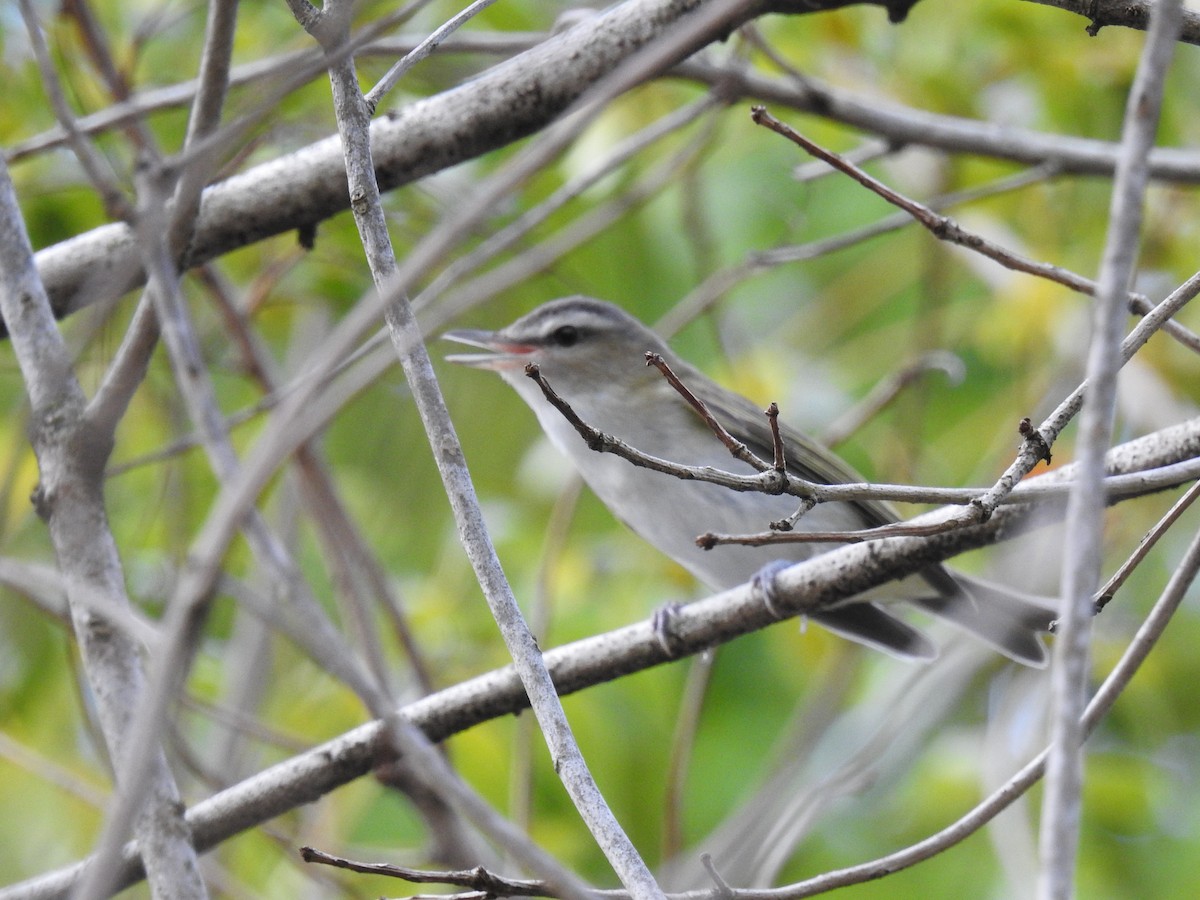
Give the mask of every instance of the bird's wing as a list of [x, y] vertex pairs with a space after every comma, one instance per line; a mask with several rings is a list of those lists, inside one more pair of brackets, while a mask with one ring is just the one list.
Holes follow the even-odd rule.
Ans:
[[[830, 450], [780, 421], [779, 430], [784, 443], [788, 472], [800, 478], [820, 484], [865, 483], [866, 479], [839, 458]], [[700, 396], [715, 418], [728, 428], [735, 422], [745, 423], [744, 434], [737, 435], [760, 458], [771, 461], [774, 455], [772, 435], [766, 414], [749, 401], [739, 395], [723, 392], [722, 395]], [[847, 501], [859, 516], [864, 527], [873, 527], [897, 522], [900, 516], [891, 505], [884, 501], [868, 500]]]

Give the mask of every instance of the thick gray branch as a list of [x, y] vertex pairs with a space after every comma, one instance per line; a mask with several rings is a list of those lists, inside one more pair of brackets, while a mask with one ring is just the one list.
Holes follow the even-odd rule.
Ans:
[[[594, 16], [461, 85], [388, 114], [372, 123], [372, 146], [381, 191], [391, 190], [508, 144], [545, 127], [580, 94], [652, 38], [671, 27], [696, 4], [695, 0], [629, 0], [607, 12]], [[673, 70], [679, 76], [721, 85], [723, 90], [833, 118], [903, 143], [916, 143], [1034, 163], [1050, 161], [1065, 172], [1112, 175], [1117, 148], [1111, 143], [991, 125], [863, 99], [811, 81], [804, 85], [692, 60]], [[286, 231], [311, 227], [349, 207], [341, 142], [333, 136], [218, 183], [205, 192], [188, 263], [193, 265]], [[38, 252], [39, 270], [58, 316], [116, 296], [145, 281], [132, 233], [126, 225], [111, 223]], [[1153, 177], [1192, 182], [1200, 181], [1200, 155], [1190, 151], [1158, 148], [1149, 159]]]
[[[376, 720], [262, 772], [188, 809], [188, 817], [198, 849], [207, 850], [240, 832], [318, 798], [367, 773], [378, 761], [385, 724]], [[974, 547], [1014, 536], [1023, 518], [1017, 507], [1005, 507], [985, 525], [941, 535], [934, 539], [905, 538], [841, 548], [781, 572], [777, 585], [793, 602], [790, 613], [857, 592]], [[547, 651], [545, 657], [559, 693], [564, 695], [669, 661], [651, 623], [646, 621]], [[528, 699], [512, 666], [481, 675], [403, 707], [403, 715], [435, 742], [491, 719], [511, 714], [527, 707]], [[682, 608], [672, 619], [673, 646], [681, 653], [695, 653], [776, 622], [756, 591], [746, 585]], [[1109, 456], [1109, 471], [1116, 473], [1169, 464], [1200, 455], [1200, 418], [1117, 447]], [[65, 896], [85, 863], [80, 863], [0, 890], [0, 900], [40, 900]], [[131, 847], [121, 883], [128, 884], [141, 877]], [[1073, 467], [1066, 466], [1028, 484], [1072, 478]]]

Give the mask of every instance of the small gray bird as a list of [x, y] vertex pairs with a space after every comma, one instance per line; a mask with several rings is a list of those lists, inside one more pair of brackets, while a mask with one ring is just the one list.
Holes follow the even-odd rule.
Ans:
[[[700, 532], [757, 533], [795, 511], [798, 498], [732, 491], [716, 485], [684, 480], [636, 466], [612, 454], [593, 452], [525, 371], [526, 363], [536, 363], [547, 381], [587, 424], [621, 439], [645, 453], [682, 464], [727, 469], [740, 465], [660, 372], [645, 365], [645, 351], [658, 353], [729, 431], [763, 459], [773, 459], [770, 429], [762, 411], [747, 399], [726, 390], [674, 355], [655, 333], [617, 306], [581, 295], [548, 302], [499, 331], [456, 330], [442, 336], [489, 352], [447, 356], [448, 361], [495, 371], [531, 406], [547, 436], [574, 464], [588, 485], [618, 518], [713, 589], [726, 589], [743, 583], [779, 560], [800, 561], [838, 545], [796, 544], [759, 547], [723, 546], [704, 551], [694, 541]], [[925, 635], [884, 608], [886, 602], [902, 600], [956, 623], [1017, 661], [1044, 666], [1047, 655], [1039, 634], [1045, 632], [1054, 613], [1037, 599], [933, 565], [918, 574], [871, 591], [837, 607], [812, 613], [811, 618], [833, 632], [905, 658], [930, 659], [937, 649]], [[789, 473], [810, 481], [829, 484], [864, 481], [833, 453], [780, 423]], [[819, 504], [797, 522], [797, 531], [852, 530], [894, 522], [898, 518], [888, 504], [872, 501]]]

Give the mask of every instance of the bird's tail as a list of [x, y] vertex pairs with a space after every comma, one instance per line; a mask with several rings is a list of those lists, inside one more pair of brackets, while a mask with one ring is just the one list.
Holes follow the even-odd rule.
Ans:
[[972, 633], [1014, 660], [1036, 667], [1044, 667], [1048, 661], [1047, 652], [1042, 636], [1047, 633], [1056, 615], [1056, 609], [1048, 599], [1015, 591], [1004, 586], [954, 572], [953, 577], [959, 588], [959, 592], [911, 599], [917, 606]]

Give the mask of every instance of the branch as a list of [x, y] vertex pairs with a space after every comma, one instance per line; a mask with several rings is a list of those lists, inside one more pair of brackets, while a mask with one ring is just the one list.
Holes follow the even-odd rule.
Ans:
[[[1096, 296], [1099, 289], [1097, 282], [1055, 265], [1027, 258], [961, 226], [951, 217], [937, 213], [929, 207], [902, 195], [845, 158], [822, 147], [774, 117], [762, 105], [751, 109], [752, 120], [787, 138], [814, 156], [847, 175], [885, 200], [901, 209], [938, 239], [969, 249], [1011, 270], [1043, 278], [1089, 296]], [[1200, 347], [1200, 341], [1194, 333], [1175, 322], [1169, 321], [1163, 325], [1165, 331], [1193, 349]], [[1149, 300], [1143, 295], [1123, 289], [1123, 298], [1130, 309], [1144, 313], [1150, 309]]]
[[1101, 562], [1104, 461], [1113, 437], [1118, 373], [1123, 363], [1121, 335], [1125, 318], [1124, 299], [1134, 276], [1143, 216], [1143, 202], [1149, 179], [1146, 160], [1155, 142], [1166, 77], [1180, 28], [1182, 0], [1159, 0], [1134, 82], [1127, 97], [1121, 156], [1113, 186], [1107, 237], [1098, 279], [1077, 452], [1080, 477], [1069, 499], [1062, 569], [1058, 638], [1053, 649], [1051, 738], [1040, 831], [1038, 896], [1044, 900], [1065, 900], [1073, 896], [1083, 792], [1083, 720], [1090, 670], [1091, 627]]
[[145, 688], [138, 646], [123, 629], [110, 627], [103, 613], [98, 613], [91, 599], [98, 597], [105, 608], [130, 609], [120, 559], [107, 520], [101, 485], [104, 465], [111, 447], [111, 436], [95, 433], [84, 416], [85, 400], [35, 268], [33, 255], [6, 165], [0, 162], [0, 310], [12, 327], [12, 341], [32, 408], [32, 443], [37, 454], [40, 480], [33, 499], [40, 515], [46, 520], [58, 562], [64, 576], [73, 624], [110, 758], [118, 770], [135, 750], [145, 750], [146, 789], [136, 796], [140, 802], [133, 826], [156, 892], [181, 898], [205, 896], [195, 852], [183, 817], [180, 795], [156, 735], [139, 748], [130, 744], [130, 720]]
[[[623, 883], [638, 900], [661, 900], [662, 893], [648, 868], [612, 812], [587, 767], [538, 646], [504, 574], [484, 521], [465, 460], [405, 289], [397, 287], [390, 292], [385, 319], [428, 438], [463, 544], [497, 625], [517, 669], [562, 784], [596, 842]], [[380, 198], [371, 151], [370, 113], [378, 96], [398, 78], [404, 67], [393, 67], [370, 100], [361, 93], [351, 56], [330, 65], [336, 118], [343, 145], [351, 206], [374, 282], [382, 292], [396, 279], [397, 267]], [[586, 896], [583, 883], [528, 840], [458, 779], [423, 735], [399, 717], [389, 721], [389, 733], [405, 761], [432, 791], [472, 817], [481, 828], [534, 870], [545, 873], [574, 898]], [[302, 24], [318, 39], [331, 59], [348, 38], [349, 6], [330, 5]], [[310, 9], [303, 0], [293, 0], [293, 8]]]
[[[411, 104], [372, 124], [372, 143], [380, 189], [386, 192], [495, 149], [543, 128], [588, 87], [647, 41], [678, 23], [690, 7], [684, 0], [626, 0], [455, 88]], [[1116, 163], [1116, 144], [1007, 127], [1001, 132], [989, 123], [933, 114], [877, 100], [867, 100], [809, 78], [804, 83], [758, 76], [737, 66], [690, 60], [672, 67], [668, 61], [658, 71], [708, 84], [727, 97], [753, 98], [818, 115], [878, 134], [897, 144], [918, 144], [1036, 164], [1052, 162], [1064, 173], [1111, 175]], [[194, 266], [227, 252], [291, 230], [310, 228], [348, 208], [344, 168], [338, 138], [331, 137], [222, 181], [206, 190], [188, 262]], [[39, 251], [38, 266], [58, 317], [136, 287], [144, 279], [129, 227], [113, 223]], [[1187, 149], [1156, 149], [1149, 160], [1154, 178], [1192, 183], [1200, 181], [1200, 154]]]
[[[393, 864], [378, 863], [374, 864], [357, 862], [335, 856], [306, 846], [300, 848], [300, 853], [305, 862], [327, 865], [363, 874], [373, 874], [400, 879], [413, 883], [452, 885], [465, 888], [477, 893], [483, 898], [505, 896], [556, 896], [553, 888], [545, 880], [515, 879], [501, 876], [480, 866], [468, 870], [448, 871], [435, 871], [419, 870]], [[601, 896], [607, 894], [625, 898], [629, 896], [626, 891], [613, 892], [588, 892], [587, 897]]]
[[[1026, 0], [1075, 13], [1090, 20], [1086, 30], [1088, 34], [1094, 37], [1098, 35], [1101, 28], [1108, 26], [1116, 26], [1146, 31], [1151, 21], [1152, 0]], [[1182, 25], [1177, 39], [1190, 44], [1200, 45], [1200, 12], [1185, 8], [1182, 12]]]
[[[330, 792], [370, 771], [386, 746], [386, 723], [376, 720], [266, 770], [188, 809], [187, 816], [197, 850], [205, 851], [235, 835]], [[1025, 517], [1006, 506], [986, 524], [930, 539], [903, 538], [870, 546], [844, 546], [777, 574], [781, 611], [791, 615], [850, 596], [966, 550], [1015, 537]], [[544, 656], [559, 693], [565, 695], [670, 661], [652, 619], [547, 651]], [[528, 706], [527, 696], [512, 666], [489, 672], [404, 706], [400, 713], [435, 743], [488, 720], [512, 714]], [[672, 617], [673, 649], [682, 654], [695, 654], [776, 622], [757, 589], [744, 585], [678, 609]], [[1194, 420], [1118, 446], [1109, 455], [1110, 470], [1120, 472], [1168, 464], [1200, 455], [1200, 420]], [[63, 895], [85, 865], [86, 861], [0, 890], [0, 900], [28, 900]], [[119, 883], [125, 887], [142, 877], [134, 846], [128, 845]], [[1073, 478], [1071, 465], [1031, 480], [1053, 482]]]

